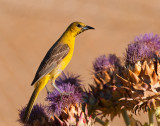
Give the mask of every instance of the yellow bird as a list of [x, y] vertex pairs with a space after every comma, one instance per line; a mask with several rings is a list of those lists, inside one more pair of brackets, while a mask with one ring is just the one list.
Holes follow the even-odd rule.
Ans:
[[52, 85], [59, 91], [60, 91], [56, 86], [54, 82], [55, 82], [56, 78], [58, 77], [68, 64], [70, 61], [72, 57], [74, 49], [75, 41], [76, 36], [82, 32], [90, 29], [94, 29], [93, 27], [85, 25], [84, 23], [78, 22], [72, 22], [66, 30], [53, 46], [51, 47], [42, 61], [37, 71], [34, 79], [31, 85], [35, 85], [35, 88], [30, 99], [25, 112], [24, 117], [24, 122], [28, 123], [27, 122], [30, 116], [31, 110], [32, 112], [33, 105], [39, 93], [46, 85], [51, 78], [52, 81]]

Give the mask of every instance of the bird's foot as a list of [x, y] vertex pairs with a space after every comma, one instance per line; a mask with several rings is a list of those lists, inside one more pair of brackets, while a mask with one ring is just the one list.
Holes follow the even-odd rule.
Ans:
[[70, 92], [60, 92], [60, 100], [64, 100], [63, 99], [64, 96], [69, 97], [69, 95], [72, 93]]
[[72, 93], [70, 92], [60, 92], [61, 97], [62, 96], [66, 95], [70, 95]]

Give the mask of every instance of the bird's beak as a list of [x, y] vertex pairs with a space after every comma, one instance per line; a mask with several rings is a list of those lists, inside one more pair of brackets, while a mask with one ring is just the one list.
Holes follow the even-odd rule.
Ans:
[[83, 31], [91, 29], [96, 29], [90, 26], [84, 26], [83, 29]]

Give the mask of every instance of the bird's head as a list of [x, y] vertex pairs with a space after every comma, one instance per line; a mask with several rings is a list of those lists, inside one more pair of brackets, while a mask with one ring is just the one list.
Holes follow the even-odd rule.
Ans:
[[69, 27], [68, 27], [70, 31], [75, 35], [73, 36], [76, 36], [81, 33], [85, 31], [91, 29], [95, 29], [93, 27], [83, 24], [85, 23], [78, 22], [75, 22], [71, 23]]

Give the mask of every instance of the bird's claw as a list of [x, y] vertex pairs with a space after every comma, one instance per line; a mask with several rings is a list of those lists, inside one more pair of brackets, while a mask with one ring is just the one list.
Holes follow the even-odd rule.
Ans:
[[71, 92], [61, 92], [60, 95], [62, 96], [66, 95], [70, 95]]

